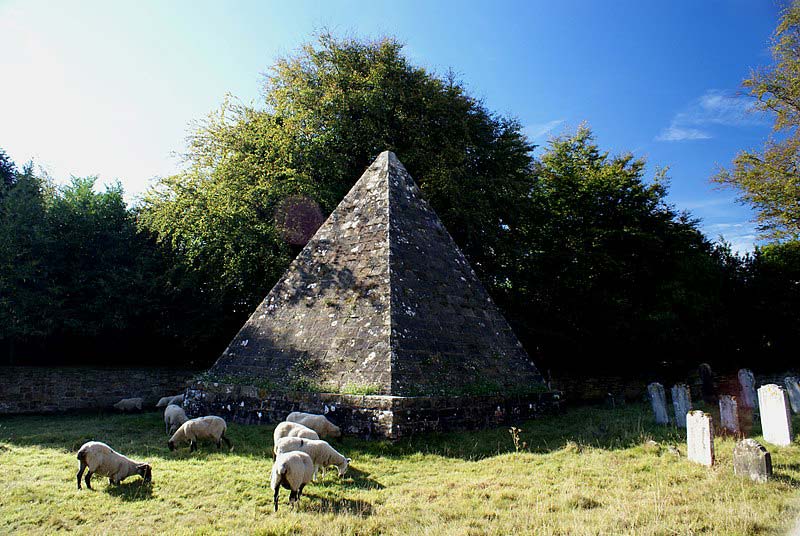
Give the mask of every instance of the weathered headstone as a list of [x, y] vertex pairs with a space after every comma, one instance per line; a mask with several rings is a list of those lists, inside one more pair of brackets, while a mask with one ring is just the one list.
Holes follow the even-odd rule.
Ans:
[[757, 397], [755, 385], [755, 379], [753, 373], [748, 369], [740, 369], [738, 372], [738, 377], [741, 388], [740, 406], [744, 408], [755, 408], [757, 403]]
[[758, 397], [763, 438], [766, 442], [780, 446], [787, 446], [791, 444], [792, 438], [792, 432], [791, 417], [787, 393], [782, 387], [774, 384], [768, 384], [758, 388]]
[[688, 459], [695, 462], [709, 467], [713, 465], [715, 460], [714, 451], [714, 429], [711, 415], [698, 410], [687, 413], [687, 455]]
[[800, 413], [800, 386], [798, 383], [798, 378], [793, 376], [788, 376], [784, 378], [784, 382], [790, 402], [791, 408], [794, 413]]
[[684, 428], [686, 427], [686, 416], [688, 412], [692, 410], [691, 394], [688, 386], [684, 384], [677, 384], [672, 387], [671, 391], [673, 404], [675, 415], [676, 426]]
[[669, 419], [666, 407], [666, 399], [664, 387], [659, 383], [655, 382], [648, 385], [648, 393], [650, 400], [656, 423], [659, 424], [669, 424]]
[[738, 442], [733, 451], [734, 472], [736, 475], [745, 476], [756, 482], [765, 482], [772, 476], [772, 469], [771, 456], [765, 447], [752, 439], [748, 438]]
[[720, 420], [720, 427], [722, 432], [737, 436], [741, 436], [741, 429], [740, 424], [737, 398], [730, 395], [723, 395], [719, 397]]
[[709, 364], [703, 363], [699, 366], [698, 370], [701, 382], [701, 391], [703, 400], [707, 403], [711, 404], [715, 403], [717, 399], [713, 372]]

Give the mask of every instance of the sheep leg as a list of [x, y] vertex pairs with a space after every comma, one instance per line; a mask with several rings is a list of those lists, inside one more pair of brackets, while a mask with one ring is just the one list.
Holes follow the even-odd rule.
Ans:
[[94, 473], [90, 470], [86, 473], [85, 478], [85, 482], [88, 489], [93, 489], [91, 486], [91, 478], [93, 474]]
[[290, 505], [294, 504], [297, 500], [297, 491], [291, 489], [289, 499], [289, 503]]
[[232, 450], [233, 448], [232, 444], [227, 437], [223, 433], [221, 437], [221, 440], [224, 441], [229, 450]]
[[299, 500], [300, 496], [301, 497], [305, 484], [301, 484], [299, 487], [296, 497], [296, 500]]
[[197, 448], [197, 444], [196, 440], [190, 440], [190, 452], [194, 452]]
[[81, 461], [79, 467], [79, 469], [77, 473], [77, 487], [79, 490], [82, 489], [81, 484], [81, 480], [83, 476], [83, 474], [87, 466], [85, 462]]
[[278, 511], [278, 507], [279, 493], [280, 487], [279, 485], [275, 487], [274, 494], [274, 509], [276, 513]]

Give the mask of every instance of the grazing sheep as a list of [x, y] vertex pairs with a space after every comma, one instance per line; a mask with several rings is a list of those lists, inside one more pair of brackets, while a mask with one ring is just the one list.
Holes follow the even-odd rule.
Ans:
[[175, 405], [182, 406], [184, 397], [183, 393], [178, 395], [170, 396], [160, 398], [156, 406], [157, 408], [164, 407], [171, 405]]
[[166, 407], [164, 414], [164, 419], [166, 427], [166, 434], [169, 435], [173, 434], [176, 430], [188, 420], [188, 418], [184, 410], [178, 405], [171, 404]]
[[131, 398], [123, 399], [113, 405], [113, 407], [121, 411], [127, 411], [140, 410], [142, 409], [143, 399], [140, 397], [136, 398]]
[[231, 451], [234, 447], [225, 435], [227, 424], [223, 418], [216, 416], [205, 416], [188, 420], [182, 424], [172, 436], [168, 443], [170, 450], [175, 450], [177, 442], [190, 441], [190, 452], [197, 450], [197, 439], [209, 439], [215, 442], [219, 449], [224, 441]]
[[77, 487], [81, 490], [81, 480], [84, 470], [88, 468], [85, 478], [86, 487], [91, 489], [91, 477], [95, 474], [108, 477], [111, 484], [117, 485], [123, 480], [133, 475], [141, 475], [146, 484], [152, 481], [151, 465], [144, 463], [136, 462], [118, 453], [103, 442], [91, 441], [82, 445], [77, 454], [77, 458], [80, 463], [77, 475]]
[[[299, 423], [285, 422], [281, 422], [275, 429], [273, 435], [273, 446], [277, 445], [279, 439], [286, 437], [299, 437], [307, 439], [319, 439], [319, 435], [313, 430]], [[273, 459], [275, 459], [276, 453], [273, 447]]]
[[314, 465], [310, 456], [304, 452], [298, 451], [293, 451], [279, 455], [273, 465], [271, 472], [271, 488], [274, 492], [274, 508], [277, 513], [279, 491], [281, 486], [290, 490], [289, 503], [290, 505], [299, 500], [303, 489], [306, 484], [311, 481], [314, 473]]
[[330, 446], [326, 441], [322, 440], [305, 439], [297, 437], [285, 437], [278, 440], [275, 446], [275, 451], [277, 455], [293, 451], [299, 451], [307, 453], [311, 457], [314, 464], [314, 473], [313, 480], [316, 481], [317, 470], [321, 469], [324, 478], [326, 467], [332, 466], [336, 466], [340, 477], [342, 477], [346, 472], [351, 459], [344, 456]]
[[320, 437], [329, 437], [337, 438], [341, 436], [341, 431], [339, 427], [329, 421], [325, 416], [321, 415], [299, 412], [292, 412], [287, 416], [286, 421], [302, 424], [318, 433]]

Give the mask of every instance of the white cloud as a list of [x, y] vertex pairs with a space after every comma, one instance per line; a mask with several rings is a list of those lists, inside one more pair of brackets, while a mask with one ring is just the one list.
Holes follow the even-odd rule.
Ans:
[[693, 128], [688, 128], [677, 126], [673, 123], [671, 126], [665, 129], [656, 137], [656, 141], [677, 141], [692, 140], [709, 139], [712, 137], [708, 132]]
[[718, 90], [710, 90], [689, 104], [685, 109], [674, 116], [669, 125], [656, 137], [656, 141], [679, 141], [709, 139], [713, 137], [708, 128], [714, 126], [741, 127], [746, 126], [758, 126], [767, 124], [767, 115], [755, 109], [755, 100], [749, 97]]
[[759, 240], [754, 224], [747, 222], [730, 222], [728, 223], [718, 223], [704, 226], [704, 231], [707, 236], [713, 240], [718, 241], [724, 240], [730, 244], [733, 251], [740, 254], [744, 254], [753, 251], [756, 244]]
[[565, 119], [559, 119], [546, 122], [531, 124], [524, 128], [524, 131], [530, 141], [542, 141], [544, 137], [551, 133], [555, 129], [559, 126], [565, 123]]

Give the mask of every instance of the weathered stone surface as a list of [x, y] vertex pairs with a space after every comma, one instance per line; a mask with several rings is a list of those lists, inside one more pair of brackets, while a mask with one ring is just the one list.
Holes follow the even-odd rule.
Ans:
[[648, 393], [650, 400], [656, 423], [661, 424], [669, 424], [669, 418], [666, 407], [666, 399], [664, 387], [659, 383], [655, 382], [648, 385]]
[[719, 397], [720, 420], [721, 432], [737, 436], [741, 436], [740, 416], [739, 418], [738, 403], [736, 397], [728, 395], [723, 395]]
[[79, 410], [111, 408], [113, 404], [124, 398], [143, 397], [147, 405], [154, 405], [159, 398], [183, 392], [197, 371], [183, 369], [144, 368], [35, 367], [0, 367], [0, 414], [25, 413], [44, 413]]
[[780, 386], [773, 384], [768, 384], [758, 388], [758, 397], [763, 438], [766, 442], [780, 446], [789, 446], [792, 441], [792, 428], [788, 397], [786, 391]]
[[710, 365], [706, 363], [699, 364], [698, 371], [701, 382], [701, 393], [704, 401], [709, 404], [715, 404], [717, 401], [717, 395], [714, 375]]
[[715, 460], [714, 447], [714, 430], [712, 418], [709, 414], [697, 410], [689, 412], [687, 416], [687, 458], [692, 461], [709, 467], [713, 465]]
[[740, 369], [738, 372], [738, 377], [741, 388], [741, 397], [739, 401], [741, 406], [744, 408], [755, 408], [758, 402], [755, 384], [755, 378], [752, 372], [748, 369]]
[[393, 153], [384, 152], [376, 159], [309, 242], [239, 332], [211, 370], [212, 374], [255, 378], [259, 383], [279, 385], [311, 383], [325, 391], [342, 392], [356, 386], [378, 394], [398, 396], [515, 393], [544, 387], [541, 376], [460, 251], [430, 206], [423, 200], [419, 189]]
[[671, 392], [675, 416], [675, 422], [678, 427], [686, 428], [686, 416], [688, 412], [692, 410], [691, 394], [688, 386], [684, 384], [677, 384], [672, 387]]
[[786, 376], [784, 381], [792, 411], [796, 413], [800, 412], [800, 386], [797, 377], [791, 376]]
[[741, 476], [747, 477], [754, 481], [763, 483], [768, 481], [772, 475], [772, 469], [771, 456], [765, 447], [761, 445], [753, 439], [745, 439], [738, 442], [734, 449], [733, 453], [734, 473]]
[[292, 410], [323, 414], [347, 434], [367, 438], [379, 438], [398, 439], [425, 432], [474, 429], [505, 424], [512, 424], [559, 410], [558, 394], [550, 392], [523, 396], [403, 397], [377, 395], [350, 395], [294, 392], [282, 394], [260, 393], [258, 397], [251, 397], [245, 386], [197, 382], [186, 391], [184, 404], [187, 414], [192, 417], [207, 414], [219, 415], [231, 422], [246, 424], [268, 424], [282, 421]]

